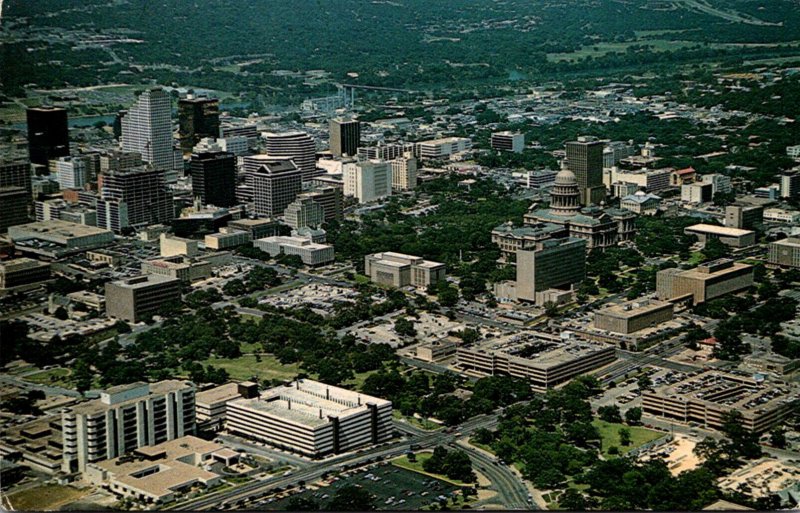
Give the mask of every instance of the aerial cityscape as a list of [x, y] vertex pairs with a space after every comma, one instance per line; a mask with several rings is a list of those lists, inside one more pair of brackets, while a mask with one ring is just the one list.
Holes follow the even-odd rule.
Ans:
[[0, 0], [0, 509], [20, 511], [444, 511], [448, 510], [665, 511], [800, 510], [800, 3], [796, 0], [118, 0]]

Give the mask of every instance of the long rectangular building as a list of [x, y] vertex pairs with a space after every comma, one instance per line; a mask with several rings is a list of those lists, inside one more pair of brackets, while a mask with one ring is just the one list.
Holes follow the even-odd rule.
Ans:
[[748, 288], [754, 284], [754, 271], [752, 266], [734, 262], [729, 259], [721, 259], [712, 262], [708, 262], [691, 270], [683, 270], [676, 268], [665, 269], [657, 273], [656, 280], [656, 288], [658, 299], [668, 301], [690, 298], [694, 305], [731, 293], [739, 292]]
[[457, 365], [466, 371], [472, 371], [482, 375], [507, 375], [527, 379], [534, 390], [542, 391], [568, 381], [572, 378], [598, 368], [615, 360], [615, 348], [607, 344], [573, 340], [538, 332], [524, 332], [500, 338], [482, 342], [469, 346], [462, 346], [457, 349]]
[[256, 439], [277, 447], [311, 457], [318, 457], [350, 451], [361, 447], [385, 441], [392, 437], [392, 402], [306, 379], [302, 379], [266, 391], [260, 397], [229, 402], [227, 406], [227, 429], [233, 433]]
[[411, 285], [417, 287], [426, 287], [432, 283], [445, 279], [446, 267], [443, 263], [425, 260], [420, 257], [393, 252], [385, 252], [365, 256], [365, 273], [373, 282], [383, 285], [398, 287], [405, 287]]

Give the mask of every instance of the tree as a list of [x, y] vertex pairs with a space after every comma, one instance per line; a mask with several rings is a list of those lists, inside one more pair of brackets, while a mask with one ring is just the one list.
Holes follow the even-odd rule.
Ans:
[[411, 338], [416, 336], [417, 332], [414, 326], [414, 323], [406, 318], [400, 317], [395, 321], [394, 328], [397, 334], [402, 336]]
[[544, 303], [545, 315], [551, 318], [558, 316], [558, 305], [554, 302], [548, 301]]
[[287, 511], [317, 511], [320, 509], [320, 505], [315, 501], [309, 497], [304, 497], [299, 495], [295, 495], [288, 500], [287, 507]]
[[374, 497], [364, 488], [360, 488], [353, 485], [345, 485], [337, 490], [334, 496], [325, 509], [329, 511], [371, 511], [375, 510]]
[[641, 374], [637, 379], [637, 385], [640, 391], [648, 390], [652, 387], [652, 383], [650, 377], [645, 374]]
[[78, 359], [73, 367], [72, 372], [71, 379], [76, 389], [79, 393], [83, 394], [91, 388], [93, 377], [89, 364], [84, 359]]
[[782, 427], [777, 427], [771, 431], [770, 436], [770, 442], [772, 446], [782, 449], [786, 447], [787, 443], [785, 432], [785, 429]]
[[620, 442], [621, 445], [626, 446], [630, 445], [632, 440], [631, 437], [631, 433], [630, 429], [624, 427], [619, 429], [618, 433]]
[[641, 423], [642, 413], [642, 409], [639, 407], [634, 407], [628, 409], [625, 413], [625, 418], [626, 422], [630, 425], [636, 425]]
[[623, 421], [621, 416], [619, 407], [615, 404], [614, 405], [602, 406], [598, 408], [598, 414], [601, 420], [611, 423], [619, 423]]
[[53, 316], [57, 319], [64, 321], [62, 320], [67, 320], [69, 316], [67, 310], [62, 306], [60, 306], [54, 311]]
[[558, 504], [561, 510], [572, 511], [583, 511], [587, 509], [587, 502], [584, 496], [577, 490], [573, 488], [567, 488], [561, 495], [558, 500]]

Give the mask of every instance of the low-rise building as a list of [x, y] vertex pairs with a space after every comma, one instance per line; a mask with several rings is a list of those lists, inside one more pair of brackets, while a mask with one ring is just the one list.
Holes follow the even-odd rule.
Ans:
[[186, 239], [165, 234], [161, 234], [160, 239], [160, 256], [164, 257], [183, 256], [191, 257], [195, 256], [199, 253], [198, 242], [197, 240]]
[[606, 186], [610, 187], [612, 183], [620, 182], [634, 184], [646, 192], [656, 192], [670, 187], [670, 179], [674, 170], [672, 168], [654, 169], [646, 169], [627, 170], [616, 167], [612, 167], [606, 175]]
[[668, 301], [691, 300], [694, 305], [728, 294], [745, 290], [754, 285], [754, 271], [752, 266], [735, 262], [729, 259], [722, 259], [710, 262], [689, 270], [683, 270], [676, 268], [665, 269], [658, 272], [656, 278], [656, 291], [659, 299]]
[[788, 383], [726, 373], [714, 370], [708, 370], [696, 376], [688, 376], [676, 383], [643, 393], [642, 407], [645, 414], [666, 418], [685, 423], [695, 422], [706, 428], [721, 429], [725, 421], [725, 415], [736, 410], [742, 415], [741, 426], [750, 431], [759, 433], [764, 432], [779, 424], [793, 413], [800, 395], [794, 387]]
[[469, 346], [460, 346], [457, 350], [457, 366], [466, 372], [479, 375], [493, 375], [500, 374], [527, 379], [534, 390], [543, 391], [565, 382], [576, 376], [603, 366], [615, 360], [615, 347], [607, 344], [573, 340], [564, 333], [564, 337], [535, 332], [524, 332], [493, 339], [485, 340]]
[[42, 255], [47, 257], [56, 258], [106, 246], [113, 242], [114, 236], [110, 230], [59, 220], [51, 220], [9, 227], [8, 235], [17, 248], [23, 251]]
[[784, 267], [791, 267], [800, 268], [800, 237], [793, 237], [769, 243], [769, 247], [768, 262], [773, 265]]
[[763, 213], [763, 220], [766, 222], [770, 222], [792, 224], [796, 224], [800, 223], [800, 211], [793, 211], [773, 208], [771, 209], [765, 209]]
[[661, 198], [653, 194], [646, 193], [642, 191], [638, 191], [632, 194], [621, 198], [620, 207], [640, 215], [653, 215], [658, 212], [659, 207], [661, 203]]
[[458, 346], [456, 342], [448, 337], [443, 338], [443, 339], [425, 343], [418, 345], [415, 352], [416, 358], [423, 361], [432, 362], [440, 361], [455, 354]]
[[10, 289], [43, 282], [49, 279], [51, 275], [50, 265], [39, 261], [27, 258], [19, 258], [12, 260], [0, 263], [0, 289]]
[[280, 255], [295, 255], [299, 256], [304, 264], [311, 266], [324, 265], [333, 261], [335, 256], [334, 249], [332, 245], [314, 243], [310, 240], [300, 237], [275, 236], [256, 240], [253, 242], [253, 246], [269, 254], [273, 257]]
[[200, 259], [191, 259], [177, 254], [177, 256], [168, 257], [144, 261], [141, 264], [141, 273], [148, 275], [158, 275], [178, 279], [182, 282], [187, 284], [198, 280], [206, 279], [212, 275], [213, 267], [212, 263], [206, 260]]
[[648, 300], [640, 300], [606, 307], [594, 313], [594, 328], [627, 335], [671, 320], [673, 316], [674, 307], [672, 303], [664, 301]]
[[217, 251], [230, 249], [248, 244], [252, 241], [250, 233], [246, 231], [232, 229], [229, 227], [222, 227], [218, 233], [205, 235], [204, 241], [206, 248]]
[[700, 223], [685, 228], [684, 233], [689, 234], [696, 235], [702, 244], [706, 244], [709, 239], [717, 239], [724, 244], [736, 248], [742, 248], [755, 244], [756, 239], [756, 235], [754, 231]]
[[764, 218], [764, 210], [762, 206], [754, 205], [735, 204], [726, 206], [725, 213], [725, 226], [731, 228], [749, 230], [755, 229], [757, 225], [762, 225]]
[[273, 446], [311, 457], [318, 457], [346, 452], [365, 446], [377, 444], [390, 439], [393, 431], [392, 402], [307, 379], [302, 379], [266, 391], [259, 398], [235, 400], [227, 404], [227, 428], [230, 432], [265, 442]]
[[393, 252], [385, 252], [365, 256], [365, 273], [373, 282], [383, 285], [398, 287], [414, 286], [419, 287], [425, 287], [444, 279], [446, 275], [446, 266], [442, 263], [424, 260], [420, 257]]
[[179, 302], [181, 298], [180, 279], [154, 274], [147, 274], [136, 277], [105, 283], [106, 312], [108, 317], [121, 319], [135, 323], [151, 315], [158, 314], [165, 305], [175, 302]]
[[274, 220], [268, 219], [241, 219], [228, 222], [227, 228], [231, 229], [244, 231], [249, 233], [252, 241], [253, 240], [280, 235], [282, 226], [281, 224]]
[[497, 244], [501, 252], [502, 258], [506, 260], [516, 256], [516, 251], [530, 249], [535, 247], [536, 243], [551, 238], [563, 238], [567, 236], [568, 231], [564, 226], [551, 223], [541, 223], [534, 225], [533, 224], [515, 228], [512, 222], [508, 222], [494, 228], [491, 234], [493, 243]]
[[198, 427], [204, 429], [219, 429], [224, 426], [227, 416], [227, 404], [232, 401], [243, 398], [248, 399], [259, 397], [258, 384], [251, 382], [243, 382], [241, 383], [229, 383], [206, 390], [197, 392], [195, 401], [196, 409], [196, 419]]
[[425, 159], [440, 159], [452, 157], [454, 155], [468, 150], [472, 148], [472, 142], [470, 138], [451, 137], [426, 141], [417, 143], [415, 149], [416, 156]]

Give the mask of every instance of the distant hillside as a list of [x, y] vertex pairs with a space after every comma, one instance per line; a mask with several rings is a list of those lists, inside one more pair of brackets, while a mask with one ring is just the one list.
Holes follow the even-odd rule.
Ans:
[[[324, 69], [340, 80], [350, 71], [360, 74], [356, 80], [375, 85], [448, 85], [459, 81], [504, 80], [512, 70], [526, 77], [582, 66], [586, 69], [646, 64], [654, 55], [681, 50], [688, 59], [727, 52], [733, 55], [741, 51], [732, 44], [757, 43], [787, 43], [800, 38], [800, 10], [795, 0], [502, 0], [237, 0], [36, 0], [5, 0], [4, 28], [10, 24], [21, 41], [3, 46], [0, 64], [15, 62], [27, 75], [7, 78], [6, 87], [17, 89], [27, 82], [48, 85], [87, 80], [66, 70], [53, 76], [48, 60], [84, 66], [82, 76], [92, 75], [94, 82], [124, 80], [130, 72], [161, 80], [166, 72], [174, 76], [199, 75], [210, 85], [227, 82], [245, 88], [248, 76], [262, 76], [276, 70]], [[99, 34], [142, 41], [111, 45], [111, 50], [86, 47], [88, 36]], [[60, 30], [64, 43], [43, 42], [44, 32], [24, 33], [24, 29]]]

